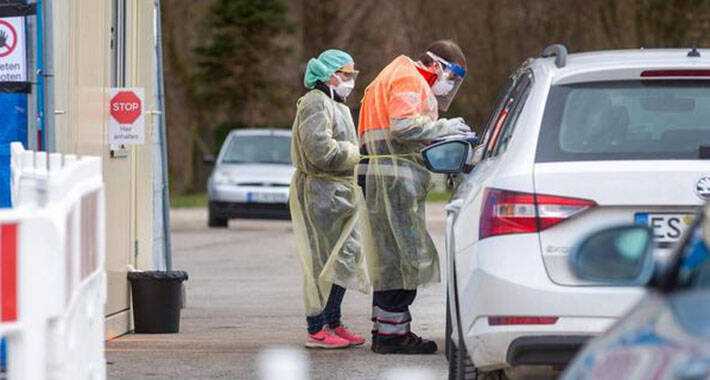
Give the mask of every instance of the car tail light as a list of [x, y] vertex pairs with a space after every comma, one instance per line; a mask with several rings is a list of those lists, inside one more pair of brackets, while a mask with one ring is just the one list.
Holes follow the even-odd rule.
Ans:
[[689, 70], [649, 70], [641, 72], [641, 77], [649, 78], [660, 77], [710, 77], [710, 70], [705, 70], [691, 69]]
[[558, 321], [559, 317], [553, 316], [497, 316], [493, 317], [488, 317], [488, 322], [489, 326], [517, 325], [550, 325], [554, 324]]
[[590, 200], [531, 193], [526, 193], [490, 188], [486, 188], [484, 195], [484, 204], [480, 222], [479, 239], [500, 235], [522, 233], [533, 233], [545, 230], [583, 211], [596, 206], [595, 202]]

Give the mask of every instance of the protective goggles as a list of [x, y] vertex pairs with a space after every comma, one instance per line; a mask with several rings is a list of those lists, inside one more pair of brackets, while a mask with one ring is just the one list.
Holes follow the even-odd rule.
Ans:
[[342, 80], [347, 81], [353, 79], [351, 80], [356, 80], [357, 77], [359, 73], [359, 71], [355, 70], [345, 70], [341, 69], [336, 71], [336, 74], [339, 75]]

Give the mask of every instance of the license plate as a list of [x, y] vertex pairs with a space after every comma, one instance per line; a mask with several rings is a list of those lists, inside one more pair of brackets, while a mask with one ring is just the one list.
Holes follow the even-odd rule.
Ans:
[[654, 240], [658, 243], [670, 243], [678, 241], [686, 229], [688, 229], [693, 222], [694, 218], [694, 214], [656, 213], [635, 213], [635, 222], [638, 224], [645, 224], [652, 228], [654, 232]]
[[264, 192], [247, 192], [247, 203], [285, 203], [287, 200], [287, 195], [282, 193]]

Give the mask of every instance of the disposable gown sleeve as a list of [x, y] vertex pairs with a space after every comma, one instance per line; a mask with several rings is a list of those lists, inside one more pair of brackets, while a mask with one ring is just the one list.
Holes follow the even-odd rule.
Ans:
[[311, 164], [322, 171], [345, 171], [354, 169], [360, 159], [359, 148], [350, 141], [338, 141], [333, 138], [333, 130], [335, 117], [333, 108], [329, 108], [325, 102], [317, 100], [309, 104], [304, 105], [302, 121], [298, 133], [304, 155]]
[[388, 99], [388, 108], [390, 112], [390, 128], [392, 136], [396, 139], [405, 141], [420, 142], [426, 142], [460, 133], [460, 131], [450, 128], [447, 124], [447, 119], [443, 119], [433, 120], [424, 114], [424, 108], [429, 105], [423, 103], [425, 98], [422, 93], [421, 82], [414, 77], [403, 77], [396, 81], [392, 86], [392, 90]]

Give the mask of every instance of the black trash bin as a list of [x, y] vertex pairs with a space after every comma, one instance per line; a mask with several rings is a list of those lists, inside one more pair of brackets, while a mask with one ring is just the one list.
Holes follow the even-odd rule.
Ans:
[[188, 279], [187, 273], [183, 271], [137, 271], [128, 273], [128, 279], [131, 283], [134, 317], [135, 333], [179, 333], [180, 312], [182, 304], [182, 282]]

